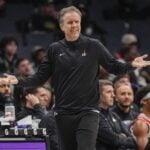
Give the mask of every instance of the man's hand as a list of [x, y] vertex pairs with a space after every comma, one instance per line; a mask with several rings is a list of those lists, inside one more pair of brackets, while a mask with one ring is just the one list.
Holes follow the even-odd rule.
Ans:
[[143, 60], [147, 57], [149, 56], [146, 54], [145, 55], [138, 57], [134, 59], [131, 65], [136, 68], [140, 68], [148, 66], [150, 66], [150, 61]]
[[0, 85], [1, 83], [10, 84], [18, 84], [18, 80], [14, 75], [4, 74], [4, 77], [2, 78], [0, 78]]
[[30, 103], [33, 108], [35, 105], [40, 103], [39, 99], [34, 95], [33, 94], [29, 94], [24, 98], [26, 98], [29, 103]]

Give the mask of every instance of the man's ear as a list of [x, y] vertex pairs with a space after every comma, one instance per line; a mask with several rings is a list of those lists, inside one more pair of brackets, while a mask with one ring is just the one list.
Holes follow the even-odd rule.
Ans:
[[63, 23], [60, 23], [59, 25], [61, 30], [63, 31]]
[[146, 104], [147, 100], [141, 100], [140, 104], [142, 104], [140, 105]]

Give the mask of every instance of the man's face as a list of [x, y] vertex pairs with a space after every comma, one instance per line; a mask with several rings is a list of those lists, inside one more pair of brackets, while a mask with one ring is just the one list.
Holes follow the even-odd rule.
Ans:
[[44, 88], [38, 88], [38, 92], [34, 95], [37, 96], [40, 102], [40, 103], [42, 106], [47, 108], [47, 106], [48, 108], [51, 101], [51, 92]]
[[124, 85], [120, 86], [120, 87], [116, 89], [116, 100], [119, 105], [123, 107], [130, 107], [132, 105], [134, 98], [134, 96], [133, 91], [131, 87], [127, 85]]
[[74, 12], [70, 12], [66, 13], [63, 17], [63, 20], [61, 24], [60, 25], [61, 29], [64, 33], [67, 40], [69, 41], [73, 41], [77, 40], [78, 36], [79, 37], [81, 30], [81, 18], [78, 13]]
[[101, 95], [99, 96], [101, 96], [100, 100], [103, 105], [107, 107], [109, 107], [113, 106], [114, 100], [114, 90], [112, 86], [110, 85], [104, 85], [102, 88]]
[[24, 60], [19, 64], [18, 69], [18, 71], [19, 75], [26, 76], [33, 74], [32, 73], [32, 66], [30, 62], [28, 61], [30, 60]]
[[37, 58], [38, 62], [42, 62], [43, 61], [45, 56], [45, 52], [43, 51], [39, 51], [37, 55]]
[[4, 95], [5, 96], [11, 96], [12, 93], [11, 86], [7, 84], [3, 84], [1, 85], [0, 86], [0, 93]]
[[12, 55], [16, 54], [17, 50], [17, 46], [15, 42], [13, 41], [9, 43], [8, 43], [5, 48], [5, 52], [10, 55]]

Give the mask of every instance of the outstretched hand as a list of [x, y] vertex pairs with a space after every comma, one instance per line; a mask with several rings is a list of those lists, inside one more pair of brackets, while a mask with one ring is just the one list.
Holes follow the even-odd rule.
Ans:
[[134, 59], [131, 65], [136, 68], [140, 68], [148, 66], [150, 66], [150, 61], [143, 60], [149, 56], [146, 54], [145, 55], [138, 57]]
[[18, 80], [14, 75], [4, 74], [4, 77], [0, 78], [0, 84], [18, 84]]

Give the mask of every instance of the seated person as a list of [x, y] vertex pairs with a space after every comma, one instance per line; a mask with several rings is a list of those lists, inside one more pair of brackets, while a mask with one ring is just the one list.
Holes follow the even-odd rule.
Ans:
[[11, 89], [13, 89], [11, 85], [9, 84], [4, 83], [0, 84], [0, 117], [4, 116], [5, 107], [4, 109], [4, 107], [7, 101], [10, 100], [14, 103], [13, 92], [13, 90]]
[[99, 117], [100, 118], [98, 134], [96, 147], [97, 149], [98, 150], [126, 150], [127, 148], [131, 148], [135, 149], [136, 148], [136, 144], [133, 137], [131, 135], [123, 124], [119, 118], [115, 113], [111, 112], [109, 108], [112, 106], [113, 106], [114, 98], [114, 90], [111, 82], [107, 80], [101, 80], [100, 83], [100, 93], [99, 108], [100, 112]]
[[142, 111], [138, 116], [133, 125], [131, 128], [136, 139], [136, 141], [138, 146], [138, 150], [150, 150], [150, 86], [148, 86], [141, 88], [137, 93], [137, 95], [136, 93], [137, 100], [141, 105], [141, 111]]
[[34, 88], [27, 88], [25, 91], [24, 95], [22, 99], [22, 104], [23, 108], [22, 109], [17, 115], [17, 120], [19, 120], [29, 115], [32, 115], [32, 117], [35, 117], [39, 119], [43, 119], [42, 118], [45, 114], [45, 110], [43, 109], [39, 99], [35, 94], [37, 93], [37, 89], [38, 87]]
[[51, 108], [53, 104], [53, 95], [51, 89], [45, 86], [40, 86], [36, 88], [35, 96], [37, 96], [43, 109], [45, 110], [45, 114], [49, 113], [48, 112]]
[[126, 124], [127, 127], [130, 128], [130, 126], [135, 118], [136, 118], [139, 112], [134, 110], [135, 109], [132, 109], [134, 98], [134, 94], [132, 89], [130, 85], [127, 85], [123, 84], [121, 85], [115, 89], [115, 100], [116, 102], [112, 109], [112, 111], [116, 113], [123, 123]]

